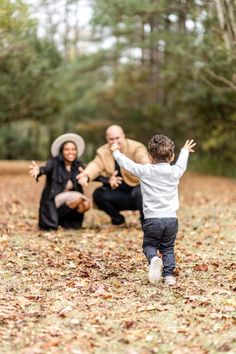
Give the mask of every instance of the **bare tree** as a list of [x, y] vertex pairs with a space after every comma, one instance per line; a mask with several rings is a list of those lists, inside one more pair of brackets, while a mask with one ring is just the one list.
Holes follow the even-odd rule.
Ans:
[[235, 0], [215, 0], [215, 1], [219, 23], [221, 28], [225, 45], [228, 50], [232, 50], [235, 47], [236, 43], [236, 18], [235, 20], [236, 7]]

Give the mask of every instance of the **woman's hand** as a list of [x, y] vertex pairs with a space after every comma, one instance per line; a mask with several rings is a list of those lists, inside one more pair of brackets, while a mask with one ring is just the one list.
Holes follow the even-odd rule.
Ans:
[[76, 192], [78, 196], [77, 197], [76, 199], [68, 202], [66, 202], [66, 204], [69, 208], [74, 209], [78, 209], [76, 210], [80, 213], [83, 213], [90, 209], [91, 205], [91, 203], [88, 197], [87, 198], [84, 194], [77, 192]]
[[83, 213], [89, 210], [91, 205], [89, 200], [87, 201], [88, 200], [83, 200], [83, 201], [79, 206], [77, 210], [81, 213]]
[[79, 184], [82, 186], [87, 186], [88, 184], [89, 179], [88, 175], [87, 175], [82, 167], [79, 167], [79, 171], [80, 173], [76, 176], [76, 180], [77, 179]]
[[31, 165], [29, 165], [29, 174], [36, 179], [40, 172], [40, 171], [39, 167], [35, 161], [34, 162], [33, 160]]
[[83, 213], [89, 210], [91, 206], [91, 204], [89, 198], [85, 197], [87, 196], [82, 195], [81, 199], [81, 203], [79, 204], [78, 209], [77, 207], [78, 212]]

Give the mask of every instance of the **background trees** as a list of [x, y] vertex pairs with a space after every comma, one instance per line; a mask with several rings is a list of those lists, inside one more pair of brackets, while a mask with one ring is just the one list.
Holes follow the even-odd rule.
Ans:
[[[235, 63], [236, 57], [235, 41], [236, 35], [236, 6], [233, 0], [198, 1], [194, 0], [175, 0], [167, 1], [115, 0], [108, 3], [104, 0], [94, 0], [91, 4], [92, 16], [90, 25], [81, 25], [81, 0], [38, 1], [36, 9], [29, 0], [28, 5], [21, 1], [8, 3], [2, 0], [3, 10], [0, 14], [1, 77], [3, 77], [0, 93], [0, 118], [2, 129], [0, 140], [2, 158], [48, 158], [49, 143], [58, 134], [68, 131], [78, 131], [88, 140], [87, 159], [92, 156], [97, 145], [102, 144], [105, 127], [112, 122], [121, 123], [129, 136], [146, 142], [155, 131], [170, 135], [176, 141], [178, 148], [186, 137], [194, 137], [198, 142], [198, 153], [193, 161], [196, 168], [210, 172], [233, 174], [235, 161], [236, 81]], [[37, 11], [43, 12], [47, 22], [38, 24], [35, 20]], [[14, 145], [9, 150], [9, 141]], [[19, 128], [23, 133], [18, 135]]]

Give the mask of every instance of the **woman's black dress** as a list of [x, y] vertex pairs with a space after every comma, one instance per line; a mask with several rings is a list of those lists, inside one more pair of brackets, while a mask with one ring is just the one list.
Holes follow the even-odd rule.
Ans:
[[71, 228], [76, 229], [80, 228], [84, 217], [84, 214], [70, 208], [65, 204], [57, 209], [55, 203], [55, 196], [64, 191], [68, 180], [72, 180], [73, 186], [72, 191], [76, 191], [83, 193], [82, 187], [75, 178], [79, 172], [78, 168], [84, 166], [80, 160], [75, 160], [72, 164], [71, 171], [66, 170], [63, 158], [61, 155], [49, 160], [45, 166], [40, 167], [40, 172], [36, 180], [42, 175], [46, 174], [46, 183], [41, 196], [39, 212], [39, 228], [44, 230], [57, 229], [59, 225], [65, 228]]

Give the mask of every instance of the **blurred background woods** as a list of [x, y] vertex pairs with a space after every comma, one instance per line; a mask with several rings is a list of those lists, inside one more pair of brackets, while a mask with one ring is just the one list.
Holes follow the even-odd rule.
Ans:
[[0, 159], [48, 159], [50, 142], [61, 133], [72, 132], [81, 134], [87, 140], [87, 150], [83, 160], [89, 161], [97, 147], [104, 142], [104, 130], [111, 123], [121, 124], [129, 137], [146, 143], [154, 133], [166, 134], [176, 141], [177, 149], [188, 138], [195, 138], [198, 144], [197, 154], [192, 157], [192, 167], [199, 171], [235, 176], [236, 150], [236, 2], [232, 0], [144, 0], [30, 0], [0, 0], [0, 138]]

